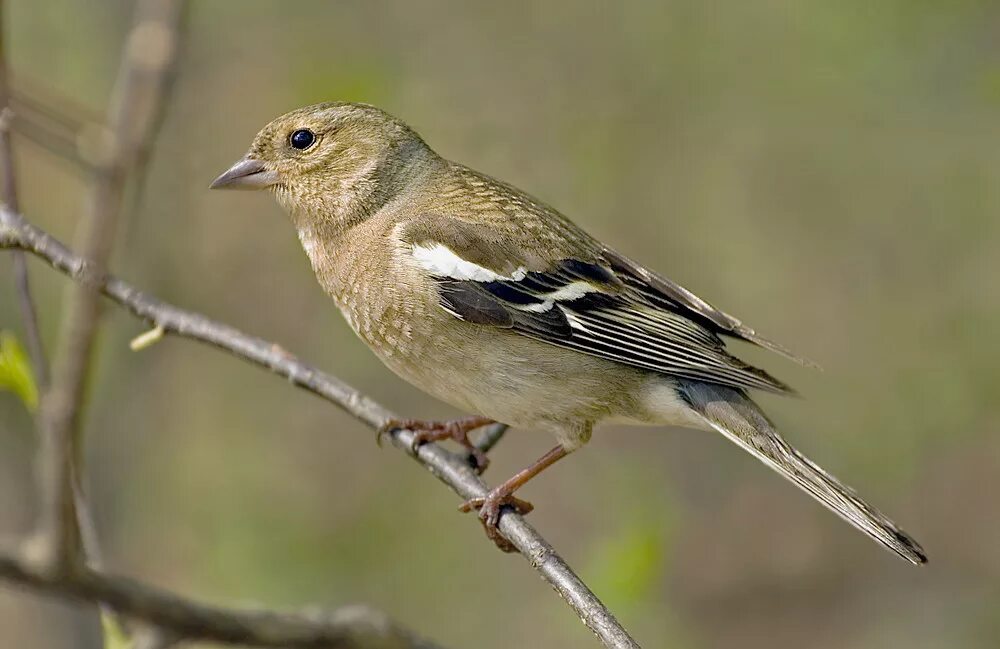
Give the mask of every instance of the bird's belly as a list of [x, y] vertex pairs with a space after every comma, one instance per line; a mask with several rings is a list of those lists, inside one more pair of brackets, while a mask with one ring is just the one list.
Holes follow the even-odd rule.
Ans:
[[541, 342], [508, 330], [461, 321], [438, 306], [435, 286], [412, 285], [412, 275], [389, 273], [388, 278], [374, 285], [361, 282], [343, 282], [352, 289], [331, 292], [352, 329], [393, 372], [427, 393], [462, 410], [516, 426], [536, 427], [552, 430], [583, 423], [594, 423], [611, 417], [632, 414], [636, 409], [635, 398], [651, 373]]
[[411, 329], [408, 339], [398, 335], [375, 340], [362, 336], [380, 359], [399, 376], [433, 396], [462, 410], [513, 425], [557, 429], [579, 422], [594, 423], [628, 410], [637, 382], [645, 379], [645, 373], [601, 359], [558, 348], [508, 331], [447, 319], [421, 329]]

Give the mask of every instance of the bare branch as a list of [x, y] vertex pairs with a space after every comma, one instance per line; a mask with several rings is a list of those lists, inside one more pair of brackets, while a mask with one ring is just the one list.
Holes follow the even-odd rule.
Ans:
[[[81, 264], [74, 284], [67, 293], [67, 308], [51, 387], [29, 289], [23, 249], [12, 249], [20, 302], [39, 385], [45, 389], [39, 418], [40, 442], [38, 471], [43, 503], [40, 523], [25, 555], [0, 553], [0, 576], [29, 587], [63, 597], [98, 602], [117, 613], [143, 622], [132, 628], [135, 649], [165, 649], [183, 640], [204, 640], [268, 647], [321, 647], [352, 649], [437, 649], [435, 645], [396, 625], [381, 613], [361, 607], [346, 608], [321, 616], [283, 615], [278, 613], [229, 610], [198, 603], [152, 587], [99, 572], [100, 558], [97, 536], [84, 495], [79, 452], [79, 424], [85, 381], [99, 324], [99, 295], [107, 281], [106, 269], [130, 180], [133, 188], [127, 205], [131, 208], [139, 204], [154, 139], [164, 114], [165, 98], [175, 77], [173, 73], [186, 0], [139, 0], [133, 27], [129, 33], [107, 124], [98, 131], [93, 148], [77, 150], [96, 174], [88, 209], [76, 233], [88, 263]], [[0, 163], [3, 167], [0, 179], [0, 196], [6, 204], [0, 222], [6, 225], [8, 211], [18, 212], [9, 133], [11, 101], [0, 39]], [[61, 123], [57, 116], [50, 121], [68, 129], [73, 142], [81, 130]]]
[[228, 609], [195, 602], [166, 591], [123, 578], [100, 574], [85, 566], [75, 573], [60, 576], [38, 569], [35, 564], [9, 553], [0, 555], [0, 577], [38, 591], [61, 597], [86, 601], [102, 601], [124, 615], [153, 624], [159, 629], [170, 629], [169, 633], [154, 631], [146, 637], [161, 643], [146, 646], [167, 646], [179, 636], [187, 640], [201, 640], [261, 647], [345, 649], [440, 649], [437, 645], [417, 637], [388, 619], [384, 614], [359, 606], [348, 607], [326, 614], [307, 615]]
[[[335, 377], [298, 360], [276, 344], [246, 334], [230, 326], [163, 302], [112, 276], [103, 276], [97, 285], [104, 294], [136, 316], [168, 332], [209, 344], [266, 369], [335, 404], [373, 428], [377, 428], [395, 416], [390, 411]], [[519, 515], [508, 512], [502, 515], [499, 525], [502, 532], [541, 575], [562, 597], [608, 648], [635, 648], [639, 646], [610, 612], [541, 535]], [[91, 276], [87, 261], [44, 232], [29, 224], [18, 214], [3, 210], [0, 214], [0, 247], [21, 248], [42, 258], [54, 268], [77, 280]], [[485, 485], [460, 456], [432, 443], [412, 451], [413, 431], [401, 430], [390, 435], [393, 445], [416, 460], [464, 499], [485, 496]]]
[[37, 541], [42, 560], [58, 571], [74, 571], [84, 560], [76, 503], [79, 498], [74, 467], [79, 465], [79, 423], [85, 383], [98, 328], [100, 302], [98, 288], [109, 259], [131, 167], [143, 157], [157, 122], [170, 67], [175, 58], [178, 23], [183, 3], [179, 0], [142, 0], [137, 7], [134, 22], [128, 35], [108, 119], [90, 156], [97, 172], [86, 215], [80, 220], [77, 236], [86, 258], [91, 261], [86, 278], [69, 288], [57, 355], [54, 364], [52, 385], [42, 399], [39, 421], [40, 436], [39, 477], [43, 504]]

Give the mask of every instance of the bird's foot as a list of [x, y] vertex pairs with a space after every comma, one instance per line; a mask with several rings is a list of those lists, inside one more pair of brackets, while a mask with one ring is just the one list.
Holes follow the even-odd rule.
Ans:
[[480, 474], [489, 466], [489, 459], [485, 453], [469, 440], [468, 433], [483, 426], [496, 423], [492, 420], [484, 417], [467, 417], [448, 421], [427, 421], [411, 419], [396, 419], [390, 420], [379, 429], [378, 439], [393, 430], [403, 429], [412, 430], [414, 434], [411, 447], [414, 453], [423, 444], [450, 439], [460, 444], [469, 454], [475, 471]]
[[505, 485], [500, 486], [488, 492], [486, 496], [469, 499], [458, 508], [462, 512], [469, 512], [477, 508], [479, 519], [487, 535], [497, 546], [501, 550], [508, 553], [517, 551], [516, 547], [500, 533], [498, 526], [502, 508], [506, 508], [522, 516], [532, 511], [535, 507], [529, 502], [515, 497]]

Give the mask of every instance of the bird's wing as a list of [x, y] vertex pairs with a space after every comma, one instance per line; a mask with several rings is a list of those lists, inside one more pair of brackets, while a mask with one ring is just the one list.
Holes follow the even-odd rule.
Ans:
[[561, 246], [559, 241], [540, 249], [528, 233], [509, 232], [502, 235], [456, 219], [441, 225], [434, 217], [400, 232], [403, 251], [418, 268], [432, 277], [438, 286], [440, 306], [454, 317], [475, 324], [505, 328], [554, 345], [644, 369], [739, 388], [752, 388], [788, 394], [792, 389], [763, 371], [730, 356], [716, 332], [731, 333], [714, 325], [714, 320], [651, 285], [632, 262], [589, 243]]

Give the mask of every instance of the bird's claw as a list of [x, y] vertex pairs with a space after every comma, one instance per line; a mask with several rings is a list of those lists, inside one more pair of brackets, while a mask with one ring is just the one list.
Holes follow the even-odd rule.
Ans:
[[408, 429], [414, 432], [411, 442], [411, 451], [416, 454], [420, 446], [429, 443], [450, 439], [462, 445], [467, 451], [477, 474], [482, 474], [489, 464], [489, 459], [485, 453], [469, 440], [468, 433], [472, 430], [495, 422], [481, 417], [471, 417], [449, 421], [427, 421], [408, 419], [397, 419], [389, 420], [379, 428], [377, 442], [381, 446], [382, 436], [390, 433], [394, 430]]
[[390, 435], [395, 430], [400, 428], [398, 420], [389, 420], [376, 429], [376, 433], [375, 440], [377, 447], [381, 448], [382, 446], [383, 438]]
[[471, 498], [463, 503], [458, 509], [462, 512], [469, 512], [473, 510], [478, 510], [478, 517], [487, 535], [497, 546], [500, 550], [509, 553], [518, 551], [516, 547], [499, 532], [498, 524], [502, 510], [506, 508], [519, 515], [524, 515], [532, 511], [534, 507], [531, 503], [516, 497], [511, 494], [501, 490], [493, 490], [484, 497]]

